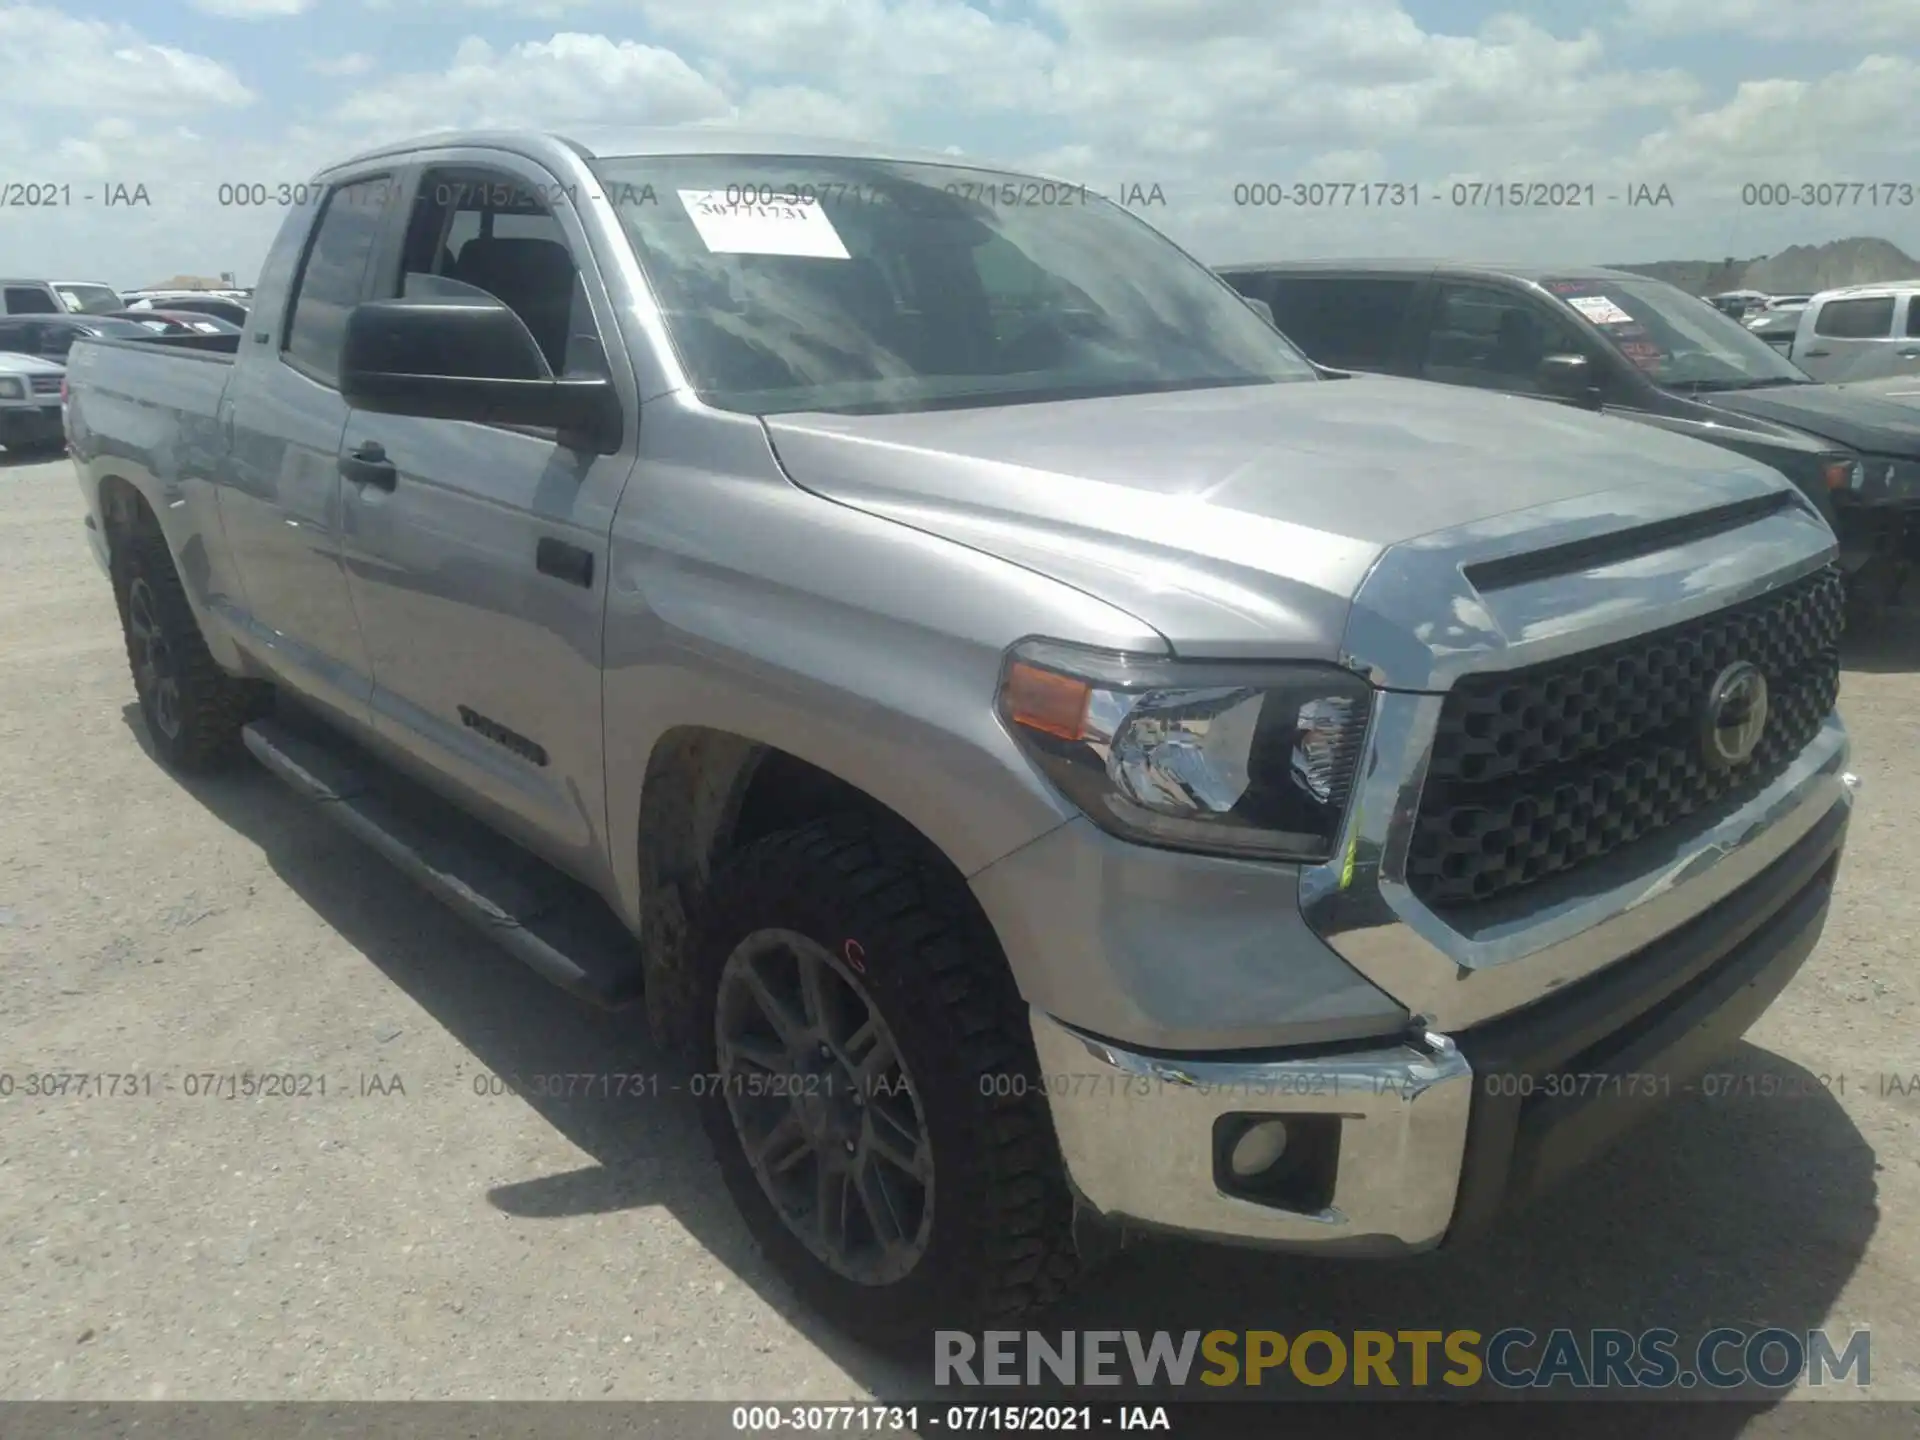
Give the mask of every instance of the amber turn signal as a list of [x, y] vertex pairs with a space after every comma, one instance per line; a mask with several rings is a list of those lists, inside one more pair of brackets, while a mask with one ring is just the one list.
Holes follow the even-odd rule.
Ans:
[[1084, 681], [1043, 669], [1022, 661], [1015, 661], [1008, 667], [1003, 692], [1005, 712], [1010, 720], [1024, 727], [1068, 741], [1079, 741], [1085, 737], [1085, 722], [1093, 687]]

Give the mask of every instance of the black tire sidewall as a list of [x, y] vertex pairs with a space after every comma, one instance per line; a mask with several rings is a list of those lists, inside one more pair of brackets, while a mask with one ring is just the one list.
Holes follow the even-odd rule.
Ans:
[[190, 771], [205, 768], [212, 758], [236, 748], [227, 742], [238, 737], [209, 732], [222, 713], [219, 696], [209, 689], [230, 683], [205, 654], [205, 643], [163, 541], [153, 534], [135, 534], [119, 548], [115, 560], [115, 586], [128, 652], [130, 670], [133, 665], [129, 604], [134, 582], [143, 581], [153, 598], [153, 618], [167, 644], [178, 689], [179, 729], [170, 737], [157, 722], [153, 697], [135, 681], [136, 696], [154, 752], [171, 768]]
[[984, 1256], [980, 1218], [991, 1213], [985, 1190], [995, 1172], [985, 1151], [995, 1097], [983, 1093], [982, 1077], [965, 1065], [966, 1038], [955, 1033], [954, 1016], [926, 988], [935, 981], [927, 944], [914, 945], [919, 908], [892, 917], [848, 894], [845, 878], [789, 849], [773, 864], [763, 855], [749, 856], [743, 868], [717, 879], [692, 957], [697, 968], [693, 1035], [695, 1072], [709, 1077], [717, 1071], [714, 1023], [721, 970], [736, 945], [756, 931], [774, 928], [794, 931], [841, 955], [849, 938], [861, 944], [867, 969], [861, 981], [892, 1033], [925, 1114], [934, 1163], [934, 1221], [928, 1249], [907, 1277], [886, 1287], [861, 1285], [830, 1270], [792, 1233], [765, 1193], [747, 1160], [724, 1097], [709, 1092], [695, 1098], [728, 1188], [754, 1237], [802, 1298], [846, 1330], [878, 1343], [906, 1346], [939, 1324], [964, 1325], [968, 1296], [979, 1289]]

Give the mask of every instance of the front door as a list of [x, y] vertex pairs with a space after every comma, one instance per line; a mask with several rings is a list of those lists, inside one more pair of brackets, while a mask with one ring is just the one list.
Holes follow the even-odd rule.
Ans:
[[[345, 488], [345, 552], [351, 593], [370, 645], [374, 729], [478, 814], [582, 878], [598, 879], [606, 866], [601, 693], [602, 636], [612, 516], [635, 460], [631, 426], [617, 455], [569, 449], [550, 431], [354, 411], [347, 421], [342, 453], [361, 461]], [[610, 373], [634, 409], [631, 369], [573, 209], [552, 175], [503, 158], [465, 163], [457, 152], [444, 164], [427, 164], [410, 183], [410, 219], [380, 264], [376, 291], [390, 297], [474, 287], [502, 300], [526, 322], [556, 374]]]
[[220, 517], [244, 592], [243, 627], [260, 656], [286, 686], [364, 724], [371, 687], [370, 664], [340, 557], [341, 491], [338, 456], [349, 410], [336, 384], [346, 314], [360, 299], [394, 189], [391, 175], [374, 175], [337, 186], [327, 196], [304, 253], [270, 258], [292, 270], [292, 292], [284, 318], [256, 312], [246, 331], [220, 419], [228, 438], [228, 462], [220, 492]]

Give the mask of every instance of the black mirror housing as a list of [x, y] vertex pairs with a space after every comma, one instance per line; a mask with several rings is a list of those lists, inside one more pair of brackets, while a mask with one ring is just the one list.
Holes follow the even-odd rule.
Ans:
[[1593, 378], [1591, 363], [1585, 355], [1564, 353], [1545, 356], [1539, 364], [1537, 374], [1542, 387], [1551, 394], [1590, 406], [1597, 406], [1599, 402], [1599, 389]]
[[613, 383], [605, 377], [556, 378], [529, 329], [517, 314], [499, 301], [462, 296], [379, 300], [359, 304], [348, 314], [342, 351], [339, 388], [350, 405], [367, 412], [555, 429], [572, 447], [610, 453], [620, 447], [621, 409]]

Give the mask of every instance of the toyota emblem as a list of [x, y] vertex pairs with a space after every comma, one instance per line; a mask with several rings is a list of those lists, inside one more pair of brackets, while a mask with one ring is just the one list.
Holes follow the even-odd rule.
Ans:
[[1728, 666], [1715, 677], [1709, 689], [1704, 710], [1701, 739], [1703, 755], [1710, 766], [1727, 770], [1750, 760], [1764, 732], [1768, 716], [1768, 686], [1764, 673], [1755, 665], [1742, 661]]

